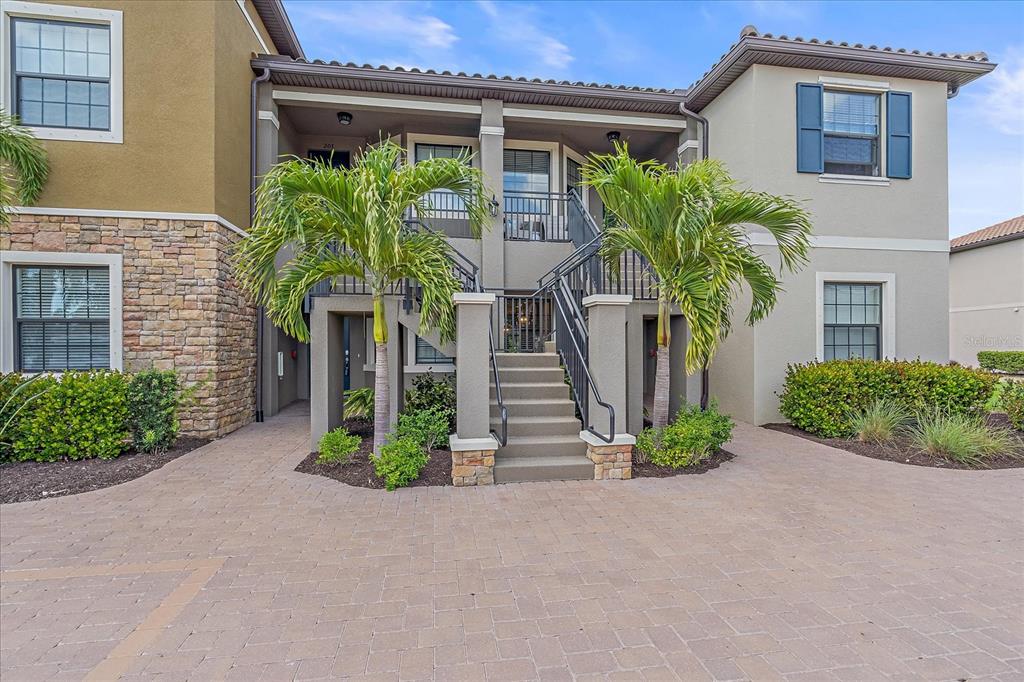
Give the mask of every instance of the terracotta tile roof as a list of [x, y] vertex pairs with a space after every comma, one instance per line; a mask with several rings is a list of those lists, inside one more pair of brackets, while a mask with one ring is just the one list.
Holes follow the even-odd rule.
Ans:
[[687, 107], [699, 111], [753, 64], [760, 64], [900, 78], [945, 81], [952, 92], [995, 68], [984, 52], [962, 53], [933, 52], [847, 42], [762, 33], [749, 24], [741, 30], [739, 40], [695, 83], [687, 91]]
[[1024, 214], [985, 228], [980, 229], [953, 239], [950, 241], [951, 251], [961, 250], [985, 245], [990, 242], [1007, 241], [1013, 239], [1024, 238]]
[[522, 77], [516, 76], [460, 72], [454, 72], [446, 70], [422, 69], [414, 67], [406, 68], [400, 66], [392, 67], [384, 65], [360, 64], [353, 62], [342, 63], [334, 60], [326, 61], [319, 59], [292, 59], [293, 63], [339, 67], [370, 71], [448, 76], [460, 78], [553, 85], [588, 88], [597, 88], [644, 93], [680, 94], [685, 91], [671, 89], [615, 84], [585, 83], [587, 82]]

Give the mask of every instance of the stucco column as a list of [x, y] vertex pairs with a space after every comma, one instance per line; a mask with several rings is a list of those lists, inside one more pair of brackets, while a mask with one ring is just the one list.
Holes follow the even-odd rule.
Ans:
[[454, 486], [493, 485], [494, 455], [500, 444], [490, 434], [490, 362], [488, 328], [493, 304], [496, 298], [493, 293], [459, 293], [452, 296], [457, 309], [456, 357], [457, 433], [450, 436], [449, 444], [452, 455], [452, 476]]
[[594, 480], [631, 479], [632, 450], [636, 440], [627, 430], [627, 312], [633, 296], [623, 295], [598, 294], [583, 298], [583, 306], [588, 309], [589, 348], [589, 369], [604, 401], [612, 405], [615, 413], [615, 434], [610, 434], [609, 416], [606, 409], [598, 404], [593, 393], [589, 396], [590, 421], [596, 431], [604, 435], [613, 435], [610, 443], [583, 429], [579, 435], [587, 444], [587, 457], [594, 463]]
[[319, 440], [324, 433], [341, 425], [343, 412], [343, 391], [344, 369], [343, 338], [343, 321], [341, 316], [328, 310], [326, 306], [314, 306], [311, 315], [311, 337], [317, 341], [311, 345], [310, 390], [311, 450], [316, 450]]
[[479, 152], [480, 166], [484, 177], [485, 193], [488, 198], [493, 196], [497, 203], [497, 216], [489, 217], [482, 236], [482, 252], [481, 269], [483, 285], [489, 290], [503, 290], [505, 285], [504, 261], [503, 190], [503, 142], [504, 138], [503, 115], [503, 104], [501, 100], [484, 99], [480, 102], [482, 107], [479, 140]]
[[[617, 434], [627, 434], [627, 387], [626, 326], [627, 308], [632, 301], [632, 295], [597, 294], [583, 298], [583, 306], [588, 309], [589, 346], [589, 369], [604, 401], [612, 405], [615, 413], [615, 427]], [[589, 398], [590, 420], [595, 430], [605, 434], [609, 432], [608, 411], [596, 402], [596, 398], [592, 392]]]

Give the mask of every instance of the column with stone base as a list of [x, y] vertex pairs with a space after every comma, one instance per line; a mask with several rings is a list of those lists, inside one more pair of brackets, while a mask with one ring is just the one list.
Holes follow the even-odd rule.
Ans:
[[627, 415], [626, 310], [633, 298], [628, 295], [594, 295], [584, 298], [583, 304], [588, 310], [589, 350], [589, 368], [603, 400], [612, 406], [615, 418], [612, 424], [607, 409], [598, 403], [593, 392], [589, 397], [590, 420], [595, 431], [612, 437], [610, 443], [587, 430], [581, 431], [580, 437], [587, 445], [587, 456], [594, 464], [594, 480], [631, 479], [632, 453], [636, 438], [627, 432]]
[[632, 478], [632, 453], [636, 438], [628, 434], [623, 434], [616, 437], [612, 443], [608, 443], [588, 432], [582, 432], [581, 437], [587, 444], [587, 456], [594, 464], [594, 480], [616, 480]]
[[452, 455], [452, 482], [457, 486], [489, 485], [494, 483], [494, 455], [499, 446], [497, 440], [490, 435], [490, 413], [489, 380], [490, 360], [488, 326], [491, 321], [491, 307], [496, 299], [493, 293], [457, 293], [453, 298], [457, 311], [456, 354], [456, 381], [457, 433], [449, 436], [449, 445]]

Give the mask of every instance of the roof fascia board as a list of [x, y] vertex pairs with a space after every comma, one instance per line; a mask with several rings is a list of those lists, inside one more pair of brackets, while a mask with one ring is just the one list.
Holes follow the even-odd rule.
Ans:
[[280, 87], [275, 87], [271, 94], [276, 102], [287, 103], [355, 106], [376, 109], [391, 109], [409, 111], [427, 111], [441, 114], [479, 116], [481, 112], [481, 104], [395, 97], [383, 97], [348, 94], [336, 91]]
[[1007, 242], [1024, 239], [1024, 232], [1014, 233], [968, 243], [963, 245], [955, 246], [951, 245], [950, 252], [955, 253]]
[[319, 64], [279, 59], [264, 55], [252, 60], [253, 68], [268, 68], [281, 73], [304, 74], [356, 79], [385, 81], [409, 84], [428, 84], [440, 86], [468, 88], [484, 91], [529, 91], [552, 96], [590, 97], [607, 99], [638, 100], [666, 104], [679, 104], [684, 98], [684, 92], [672, 93], [663, 93], [585, 85], [569, 85], [521, 80], [494, 79], [477, 76], [462, 76], [451, 74], [432, 74], [421, 72], [386, 70], [330, 64]]
[[893, 52], [817, 43], [786, 41], [759, 37], [745, 37], [687, 92], [687, 103], [696, 102], [723, 76], [740, 62], [748, 67], [756, 63], [756, 59], [747, 60], [751, 53], [763, 53], [784, 54], [811, 58], [840, 60], [853, 64], [876, 65], [880, 64], [896, 67], [926, 69], [934, 71], [944, 71], [972, 76], [968, 81], [990, 72], [997, 65], [991, 62], [974, 61], [931, 55], [917, 55], [905, 52]]
[[676, 119], [599, 113], [570, 109], [546, 109], [526, 107], [504, 107], [502, 117], [506, 120], [538, 120], [561, 121], [598, 125], [612, 125], [636, 128], [656, 128], [676, 130], [685, 130], [687, 124], [683, 118]]

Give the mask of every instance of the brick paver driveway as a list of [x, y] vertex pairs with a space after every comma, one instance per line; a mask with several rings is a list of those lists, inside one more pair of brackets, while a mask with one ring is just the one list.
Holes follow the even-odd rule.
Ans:
[[1, 507], [2, 679], [205, 679], [280, 680], [343, 677], [470, 679], [567, 679], [574, 676], [625, 679], [1024, 679], [1023, 471], [961, 472], [902, 466], [841, 453], [775, 432], [741, 426], [732, 447], [738, 457], [707, 475], [661, 480], [519, 484], [478, 489], [420, 488], [391, 494], [348, 487], [291, 470], [307, 451], [305, 416], [295, 411], [200, 449], [139, 480], [95, 493]]

